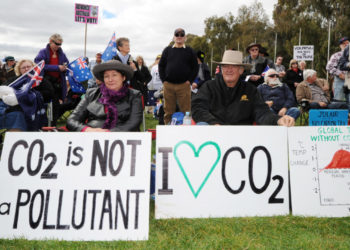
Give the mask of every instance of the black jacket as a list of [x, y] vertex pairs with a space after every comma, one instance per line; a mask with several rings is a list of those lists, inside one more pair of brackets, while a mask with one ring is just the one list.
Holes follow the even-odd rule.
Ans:
[[192, 100], [192, 117], [197, 122], [206, 122], [212, 125], [214, 124], [229, 125], [252, 125], [254, 121], [262, 125], [277, 125], [277, 121], [280, 117], [274, 114], [268, 107], [262, 99], [261, 96], [254, 85], [241, 81], [240, 80], [234, 88], [228, 88], [225, 83], [221, 75], [217, 75], [215, 80], [208, 81], [204, 83]]
[[[260, 75], [260, 77], [268, 65], [268, 60], [264, 57], [258, 56], [255, 62], [255, 66], [252, 59], [250, 55], [248, 55], [243, 59], [243, 63], [245, 63], [252, 64], [252, 68], [249, 70], [245, 70], [244, 74], [243, 74], [245, 78], [248, 75]], [[256, 81], [249, 80], [247, 81], [251, 83], [256, 86], [257, 86], [263, 83], [264, 81], [264, 77], [261, 77], [260, 79]]]
[[[99, 88], [91, 88], [87, 90], [84, 98], [80, 102], [73, 112], [69, 117], [67, 121], [67, 126], [68, 130], [73, 131], [80, 131], [87, 126], [95, 128], [102, 128], [106, 120], [107, 116], [103, 103], [98, 102], [102, 95]], [[122, 99], [116, 103], [116, 105], [118, 112], [118, 120], [116, 125], [117, 126], [109, 130], [114, 132], [119, 131], [139, 131], [139, 128], [142, 121], [142, 109], [141, 94], [138, 90], [130, 89], [129, 88], [127, 96]]]
[[299, 69], [298, 70], [296, 73], [293, 69], [288, 69], [284, 78], [283, 77], [283, 82], [287, 84], [288, 86], [292, 91], [295, 96], [296, 88], [294, 85], [295, 82], [299, 83], [303, 81], [303, 71]]

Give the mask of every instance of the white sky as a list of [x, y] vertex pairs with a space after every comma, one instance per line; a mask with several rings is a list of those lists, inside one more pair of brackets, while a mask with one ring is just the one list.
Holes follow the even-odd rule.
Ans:
[[[71, 61], [84, 54], [85, 24], [74, 22], [74, 11], [75, 3], [81, 3], [99, 6], [99, 24], [88, 24], [87, 31], [87, 55], [90, 59], [94, 59], [96, 53], [104, 51], [113, 33], [116, 32], [116, 37], [129, 37], [131, 48], [130, 53], [135, 59], [137, 55], [142, 55], [148, 65], [152, 64], [157, 54], [160, 54], [172, 39], [174, 30], [179, 27], [184, 28], [186, 32], [200, 36], [204, 34], [204, 19], [215, 15], [222, 16], [230, 12], [235, 16], [239, 7], [243, 5], [251, 5], [255, 0], [238, 1], [234, 0], [152, 0], [79, 0], [75, 1], [67, 0], [54, 1], [50, 0], [1, 0], [0, 15], [1, 19], [0, 26], [0, 58], [10, 55], [14, 56], [17, 60], [25, 58], [34, 59], [40, 49], [45, 47], [50, 36], [54, 33], [58, 33], [62, 35], [64, 42], [62, 47], [68, 58]], [[266, 14], [271, 18], [274, 5], [278, 0], [266, 0], [262, 1]], [[103, 17], [103, 9], [114, 14], [115, 18], [108, 19]]]

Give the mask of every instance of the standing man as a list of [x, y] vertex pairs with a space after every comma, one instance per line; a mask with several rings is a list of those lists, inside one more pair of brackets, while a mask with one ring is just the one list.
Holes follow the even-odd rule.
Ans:
[[246, 52], [250, 54], [244, 58], [243, 63], [249, 64], [253, 65], [252, 66], [250, 70], [246, 70], [245, 75], [247, 76], [245, 80], [257, 86], [265, 81], [262, 75], [268, 64], [268, 63], [267, 59], [259, 55], [259, 52], [261, 48], [261, 45], [256, 43], [252, 43], [246, 48]]
[[35, 59], [34, 58], [35, 63], [39, 63], [41, 60], [45, 60], [44, 73], [44, 78], [51, 83], [54, 93], [53, 95], [54, 97], [52, 101], [53, 107], [53, 118], [52, 125], [55, 126], [60, 114], [60, 104], [64, 102], [67, 94], [67, 85], [65, 77], [65, 73], [67, 69], [69, 62], [66, 56], [61, 47], [63, 42], [63, 39], [60, 34], [54, 34], [50, 36], [49, 41], [45, 48], [41, 49]]
[[334, 78], [333, 89], [334, 95], [334, 99], [340, 101], [344, 101], [345, 97], [345, 95], [343, 89], [345, 77], [346, 72], [339, 69], [338, 64], [344, 50], [349, 43], [349, 41], [348, 37], [344, 37], [339, 40], [339, 45], [341, 50], [333, 54], [327, 64], [326, 69]]
[[226, 50], [220, 63], [223, 74], [216, 75], [215, 80], [211, 80], [204, 83], [192, 100], [192, 117], [197, 123], [213, 125], [251, 125], [255, 122], [261, 125], [274, 125], [293, 126], [295, 122], [293, 118], [287, 115], [280, 116], [272, 112], [262, 98], [254, 85], [246, 82], [240, 77], [243, 73], [245, 69], [249, 71], [251, 64], [242, 63], [242, 53], [239, 51]]
[[185, 45], [186, 38], [184, 29], [180, 28], [175, 30], [173, 39], [175, 43], [173, 46], [169, 46], [164, 49], [159, 64], [159, 71], [160, 77], [163, 82], [164, 92], [164, 109], [165, 113], [164, 120], [165, 124], [170, 123], [172, 115], [176, 109], [176, 104], [178, 104], [181, 112], [191, 111], [191, 86], [197, 75], [199, 67], [196, 54], [193, 49]]
[[[97, 53], [96, 56], [96, 60], [91, 60], [88, 65], [88, 67], [92, 73], [93, 68], [97, 65], [102, 63], [102, 53]], [[98, 86], [102, 83], [101, 82], [93, 76], [93, 78], [90, 78], [88, 81], [88, 88], [90, 88]]]
[[342, 70], [346, 72], [345, 76], [344, 85], [344, 91], [347, 104], [350, 111], [350, 56], [349, 49], [350, 45], [348, 44], [344, 50], [339, 61], [339, 66], [340, 70]]

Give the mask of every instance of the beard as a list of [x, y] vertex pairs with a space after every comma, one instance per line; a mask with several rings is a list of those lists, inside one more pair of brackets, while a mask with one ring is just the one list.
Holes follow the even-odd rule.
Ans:
[[276, 78], [272, 80], [270, 80], [268, 81], [268, 85], [272, 87], [273, 88], [282, 86], [282, 82], [277, 78]]

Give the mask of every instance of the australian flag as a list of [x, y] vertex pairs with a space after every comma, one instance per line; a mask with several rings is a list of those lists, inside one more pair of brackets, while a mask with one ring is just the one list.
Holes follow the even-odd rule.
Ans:
[[37, 91], [32, 88], [38, 86], [39, 86], [43, 79], [42, 74], [42, 70], [45, 64], [44, 60], [43, 60], [26, 73], [10, 84], [9, 86], [13, 88], [18, 102], [22, 109], [27, 123], [28, 130], [32, 131], [37, 130], [41, 127], [46, 120], [46, 111], [43, 100], [42, 95]]
[[113, 35], [107, 47], [103, 53], [101, 59], [105, 62], [112, 59], [117, 53], [116, 44], [116, 40], [115, 33], [113, 33]]
[[267, 65], [263, 71], [261, 75], [264, 76], [265, 76], [266, 72], [271, 68]]
[[80, 83], [75, 79], [74, 74], [72, 70], [68, 69], [67, 73], [66, 74], [66, 79], [69, 83], [70, 87], [72, 91], [72, 92], [77, 93], [85, 93], [86, 91], [84, 87], [83, 87], [81, 83]]
[[79, 57], [68, 65], [68, 69], [72, 72], [75, 79], [79, 82], [85, 81], [91, 78], [93, 78], [92, 74], [87, 64], [85, 59], [83, 57]]

